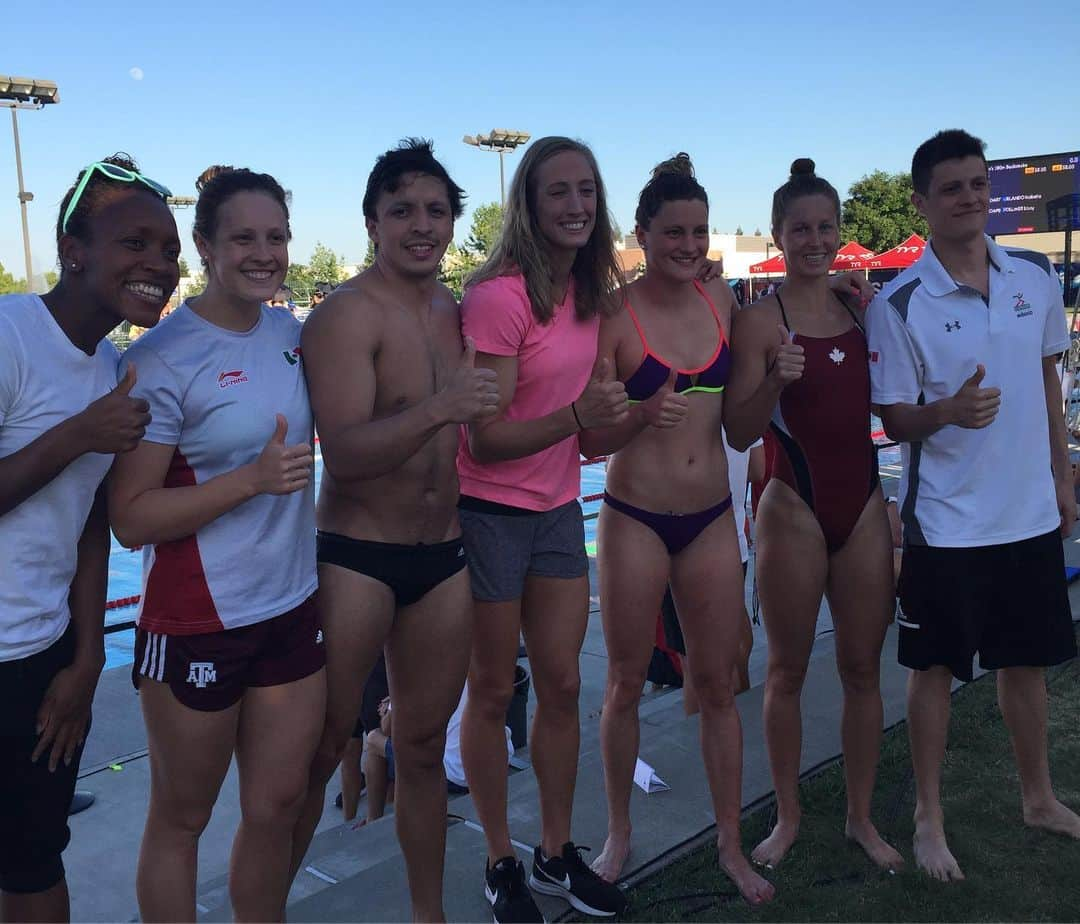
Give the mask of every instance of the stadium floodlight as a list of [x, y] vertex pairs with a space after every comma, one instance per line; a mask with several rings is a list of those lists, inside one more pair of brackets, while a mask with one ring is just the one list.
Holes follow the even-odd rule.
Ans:
[[502, 207], [505, 203], [504, 154], [512, 153], [520, 146], [526, 143], [531, 137], [529, 133], [517, 130], [493, 129], [488, 134], [468, 135], [464, 136], [463, 142], [482, 150], [492, 151], [499, 154], [500, 172], [500, 203]]
[[28, 226], [27, 203], [33, 200], [33, 194], [24, 189], [20, 146], [17, 119], [17, 109], [40, 109], [47, 105], [58, 103], [60, 98], [57, 83], [41, 79], [0, 75], [0, 106], [11, 110], [20, 205], [22, 224], [27, 291], [33, 291], [32, 265]]

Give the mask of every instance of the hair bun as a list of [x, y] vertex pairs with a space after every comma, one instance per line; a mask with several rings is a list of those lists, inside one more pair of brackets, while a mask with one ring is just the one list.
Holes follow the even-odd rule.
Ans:
[[809, 158], [798, 158], [792, 164], [790, 170], [791, 180], [801, 176], [815, 176], [815, 162]]
[[680, 152], [673, 157], [658, 164], [651, 173], [654, 179], [664, 175], [675, 175], [691, 177], [695, 176], [694, 168], [689, 155], [685, 152]]
[[106, 163], [126, 169], [135, 172], [139, 172], [137, 164], [132, 156], [124, 152], [118, 152], [103, 159], [101, 163]]
[[199, 176], [195, 184], [197, 192], [201, 193], [209, 183], [219, 176], [236, 172], [236, 168], [230, 165], [212, 165], [204, 170]]

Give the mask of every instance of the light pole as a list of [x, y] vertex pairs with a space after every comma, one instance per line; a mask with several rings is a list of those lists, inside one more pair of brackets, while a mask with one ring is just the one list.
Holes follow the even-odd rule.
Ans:
[[463, 137], [463, 142], [483, 150], [492, 151], [499, 154], [500, 171], [500, 206], [505, 208], [504, 154], [511, 153], [530, 139], [530, 133], [503, 129], [493, 129], [489, 134], [467, 135]]
[[20, 205], [23, 237], [27, 291], [33, 292], [32, 266], [28, 224], [27, 203], [33, 200], [33, 194], [24, 189], [20, 146], [16, 110], [21, 109], [40, 109], [46, 105], [60, 102], [57, 83], [46, 80], [0, 75], [0, 105], [11, 110]]

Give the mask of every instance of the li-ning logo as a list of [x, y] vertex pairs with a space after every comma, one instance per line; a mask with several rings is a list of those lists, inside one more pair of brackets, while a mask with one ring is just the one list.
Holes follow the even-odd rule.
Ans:
[[223, 389], [231, 386], [249, 382], [249, 377], [241, 370], [226, 371], [219, 374], [218, 379], [219, 388]]
[[961, 329], [961, 325], [958, 319], [952, 322], [945, 322], [945, 328], [946, 332], [952, 332]]
[[290, 351], [287, 350], [281, 352], [287, 362], [291, 365], [295, 365], [301, 360], [301, 348], [298, 346]]
[[1013, 308], [1017, 318], [1026, 317], [1033, 315], [1033, 309], [1030, 303], [1026, 303], [1022, 291], [1013, 296], [1015, 301]]
[[189, 666], [189, 671], [187, 679], [187, 683], [194, 683], [197, 688], [205, 688], [208, 684], [216, 682], [216, 670], [213, 662], [191, 662]]

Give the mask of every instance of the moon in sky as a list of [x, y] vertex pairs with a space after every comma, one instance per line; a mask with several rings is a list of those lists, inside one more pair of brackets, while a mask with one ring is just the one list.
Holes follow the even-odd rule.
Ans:
[[129, 69], [129, 74], [132, 79], [136, 81], [140, 81], [144, 78], [144, 73], [141, 68], [136, 66]]

